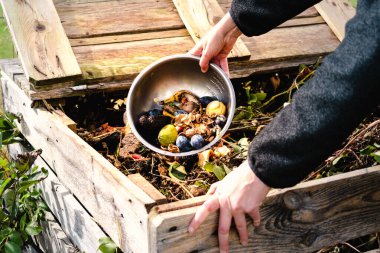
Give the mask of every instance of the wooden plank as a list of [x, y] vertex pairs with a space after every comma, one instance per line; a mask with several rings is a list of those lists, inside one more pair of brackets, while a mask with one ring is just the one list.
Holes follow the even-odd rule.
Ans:
[[[173, 0], [174, 3], [182, 20], [194, 41], [196, 43], [224, 16], [224, 12], [216, 0], [195, 0], [191, 1], [185, 0]], [[244, 45], [243, 41], [239, 38], [236, 42], [230, 54], [229, 53], [229, 58], [249, 58], [251, 54], [248, 48]]]
[[174, 5], [169, 1], [130, 1], [110, 0], [112, 1], [97, 2], [75, 3], [69, 2], [65, 4], [61, 4], [56, 6], [59, 15], [68, 38], [77, 38], [96, 37], [108, 35], [119, 35], [124, 34], [153, 32], [185, 28], [176, 11]]
[[[326, 23], [324, 19], [320, 16], [315, 16], [317, 17], [296, 18], [294, 18], [287, 21], [279, 25], [277, 28], [293, 27], [298, 26], [305, 26], [309, 25], [322, 24]], [[306, 27], [305, 29], [307, 29]]]
[[356, 12], [355, 8], [350, 5], [346, 0], [324, 0], [315, 5], [315, 7], [320, 14], [325, 20], [340, 41], [342, 41], [344, 37], [345, 33], [345, 26], [348, 20], [349, 20], [354, 16]]
[[70, 39], [71, 46], [73, 47], [77, 46], [92, 45], [106, 44], [115, 43], [135, 41], [141, 41], [142, 44], [146, 40], [159, 39], [176, 37], [180, 37], [189, 36], [188, 30], [184, 29], [169, 30], [163, 31], [156, 31], [140, 33], [115, 35], [95, 37], [84, 38]]
[[52, 0], [40, 1], [22, 0], [24, 1], [13, 1], [1, 0], [2, 7], [16, 47], [27, 77], [32, 82], [39, 85], [45, 83], [58, 82], [64, 80], [74, 79], [81, 76], [81, 71], [74, 55], [72, 49], [61, 24]]
[[167, 200], [165, 196], [160, 192], [148, 181], [140, 174], [138, 173], [136, 174], [134, 174], [128, 175], [128, 178], [133, 182], [154, 200], [157, 205], [163, 204], [167, 203]]
[[77, 132], [77, 123], [67, 116], [63, 111], [59, 110], [54, 110], [53, 113], [55, 115], [60, 119], [60, 121], [75, 133]]
[[21, 132], [32, 145], [43, 150], [43, 158], [55, 172], [61, 183], [70, 190], [103, 228], [108, 235], [125, 251], [148, 252], [148, 221], [147, 206], [151, 206], [154, 201], [96, 151], [69, 129], [56, 117], [44, 109], [34, 109], [30, 107], [31, 101], [8, 76], [3, 76], [2, 86], [5, 110], [22, 116], [21, 122], [18, 126]]
[[42, 251], [46, 253], [77, 253], [82, 252], [74, 246], [70, 240], [67, 235], [62, 229], [59, 224], [55, 219], [52, 213], [48, 212], [44, 215], [46, 220], [41, 222], [43, 230], [42, 233], [37, 236], [35, 236], [34, 240]]
[[121, 43], [77, 47], [73, 48], [75, 54], [79, 63], [80, 63], [83, 73], [85, 79], [100, 79], [112, 77], [113, 80], [122, 80], [126, 78], [133, 78], [142, 70], [151, 63], [165, 56], [173, 54], [185, 53], [193, 47], [194, 43], [188, 35], [187, 37], [179, 37], [144, 41], [144, 43], [137, 41]]
[[[61, 231], [68, 235], [67, 241], [72, 241], [75, 246], [83, 252], [96, 252], [98, 247], [98, 239], [107, 236], [93, 219], [66, 187], [63, 186], [49, 166], [40, 156], [35, 161], [34, 165], [47, 169], [49, 174], [47, 178], [38, 185], [38, 187], [42, 192], [42, 196], [49, 208], [56, 218], [60, 225]], [[59, 247], [55, 248], [49, 241], [50, 238], [56, 241], [51, 232], [55, 230], [54, 219], [50, 219], [48, 218], [45, 231], [44, 236], [39, 238], [39, 241], [45, 245], [43, 248], [48, 248], [49, 250], [44, 252], [62, 252]], [[23, 153], [31, 150], [31, 148], [27, 148], [19, 143], [8, 145], [8, 150], [12, 158], [17, 157], [17, 154]]]
[[[337, 39], [326, 24], [320, 24], [316, 25], [311, 25], [306, 27], [295, 27], [276, 29], [258, 37], [241, 37], [252, 53], [251, 61], [250, 65], [256, 61], [265, 61], [269, 62], [277, 58], [289, 59], [294, 58], [312, 55], [329, 53], [335, 50], [339, 43]], [[241, 64], [246, 64], [242, 60]], [[231, 63], [232, 65], [236, 63]]]
[[[253, 228], [251, 220], [249, 220], [249, 228], [250, 240], [248, 246], [243, 246], [239, 243], [239, 239], [236, 230], [230, 231], [230, 252], [312, 252], [323, 247], [378, 231], [380, 226], [380, 187], [378, 183], [380, 179], [380, 165], [371, 168], [363, 169], [326, 178], [302, 183], [292, 188], [271, 191], [261, 207], [261, 225], [257, 228]], [[217, 228], [218, 220], [218, 214], [211, 214], [194, 235], [188, 234], [187, 228], [197, 208], [195, 207], [181, 209], [177, 201], [177, 210], [173, 209], [173, 205], [168, 204], [155, 207], [151, 212], [150, 233], [155, 240], [151, 244], [151, 252], [218, 252]], [[166, 211], [167, 206], [171, 211]], [[197, 204], [203, 203], [198, 200]]]
[[[150, 40], [143, 43], [138, 41], [121, 43], [75, 47], [74, 51], [86, 79], [98, 79], [102, 80], [110, 77], [114, 80], [132, 80], [141, 70], [154, 61], [171, 54], [181, 53], [185, 53], [195, 45], [191, 38], [188, 36], [163, 39]], [[265, 64], [268, 66], [281, 60], [285, 67], [287, 63], [292, 66], [295, 65], [291, 63], [294, 59], [307, 60], [310, 56], [325, 55], [335, 50], [339, 43], [337, 39], [326, 24], [309, 25], [306, 30], [304, 27], [295, 27], [275, 29], [264, 35], [258, 37], [242, 38], [252, 53], [250, 60], [246, 61], [242, 61], [230, 62], [231, 75], [234, 77], [242, 77], [252, 73], [257, 64]], [[149, 47], [149, 51], [145, 50]]]

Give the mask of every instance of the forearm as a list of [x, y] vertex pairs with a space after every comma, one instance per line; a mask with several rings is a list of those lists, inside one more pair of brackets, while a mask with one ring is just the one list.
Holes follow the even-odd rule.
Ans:
[[230, 15], [236, 24], [243, 33], [248, 36], [256, 36], [265, 33], [289, 19], [295, 16], [310, 7], [319, 2], [321, 0], [233, 0], [230, 11]]
[[291, 104], [282, 110], [268, 126], [255, 138], [250, 147], [249, 154], [249, 160], [250, 166], [258, 177], [270, 187], [286, 187], [294, 185], [300, 181], [342, 144], [342, 143], [374, 106], [378, 105], [380, 101], [380, 45], [379, 17], [378, 12], [380, 5], [380, 0], [358, 2], [359, 4], [356, 17], [347, 25], [346, 38], [334, 53], [327, 57], [312, 79], [301, 88], [295, 95]]

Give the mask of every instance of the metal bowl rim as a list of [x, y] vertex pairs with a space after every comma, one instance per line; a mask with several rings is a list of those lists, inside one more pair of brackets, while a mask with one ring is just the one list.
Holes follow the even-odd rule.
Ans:
[[167, 151], [161, 149], [156, 147], [145, 140], [138, 132], [133, 121], [133, 118], [130, 110], [131, 106], [131, 95], [137, 86], [140, 81], [146, 74], [157, 66], [163, 64], [161, 63], [169, 62], [173, 60], [184, 59], [191, 59], [199, 61], [200, 57], [189, 54], [177, 54], [164, 57], [152, 63], [142, 70], [137, 77], [133, 81], [128, 93], [127, 100], [127, 117], [128, 123], [134, 135], [147, 147], [157, 153], [168, 156], [181, 157], [195, 155], [212, 147], [227, 131], [231, 123], [233, 118], [236, 105], [235, 93], [231, 82], [229, 78], [226, 74], [220, 67], [213, 63], [210, 63], [210, 67], [214, 69], [224, 80], [227, 84], [229, 93], [231, 97], [230, 100], [230, 112], [225, 125], [219, 135], [215, 137], [215, 139], [200, 149], [190, 151], [186, 152], [174, 153]]

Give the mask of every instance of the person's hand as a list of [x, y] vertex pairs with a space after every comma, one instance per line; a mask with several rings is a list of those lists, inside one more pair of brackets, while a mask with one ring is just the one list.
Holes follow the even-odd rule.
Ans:
[[228, 13], [196, 44], [189, 52], [189, 53], [197, 56], [201, 56], [200, 65], [202, 72], [207, 72], [209, 65], [210, 60], [215, 63], [221, 67], [228, 75], [229, 73], [227, 58], [235, 43], [238, 38], [242, 33], [241, 32], [232, 19], [229, 13]]
[[232, 218], [234, 218], [235, 224], [239, 234], [240, 242], [245, 246], [248, 242], [248, 234], [247, 223], [245, 214], [248, 214], [253, 220], [253, 226], [259, 226], [260, 222], [260, 218], [259, 207], [269, 191], [270, 188], [263, 183], [254, 173], [249, 166], [248, 162], [246, 161], [226, 176], [223, 180], [216, 183], [211, 186], [209, 191], [207, 200], [198, 209], [188, 229], [191, 234], [195, 232], [202, 223], [204, 222], [208, 215], [220, 209], [219, 223], [218, 232], [220, 252], [228, 252], [229, 248], [229, 234]]

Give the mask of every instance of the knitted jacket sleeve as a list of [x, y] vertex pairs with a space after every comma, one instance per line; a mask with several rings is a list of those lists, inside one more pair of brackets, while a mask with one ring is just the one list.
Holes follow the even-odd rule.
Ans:
[[290, 105], [281, 110], [273, 120], [252, 142], [249, 149], [249, 163], [254, 172], [263, 182], [269, 186], [277, 188], [289, 187], [299, 182], [334, 151], [339, 147], [342, 143], [372, 109], [380, 104], [380, 0], [359, 0], [356, 16], [346, 25], [346, 36], [336, 51], [325, 58], [323, 63], [316, 72], [314, 77], [296, 92]]
[[295, 16], [310, 7], [319, 2], [321, 0], [234, 0], [231, 5], [230, 14], [232, 18], [240, 30], [247, 36], [256, 36], [265, 33], [289, 19]]

